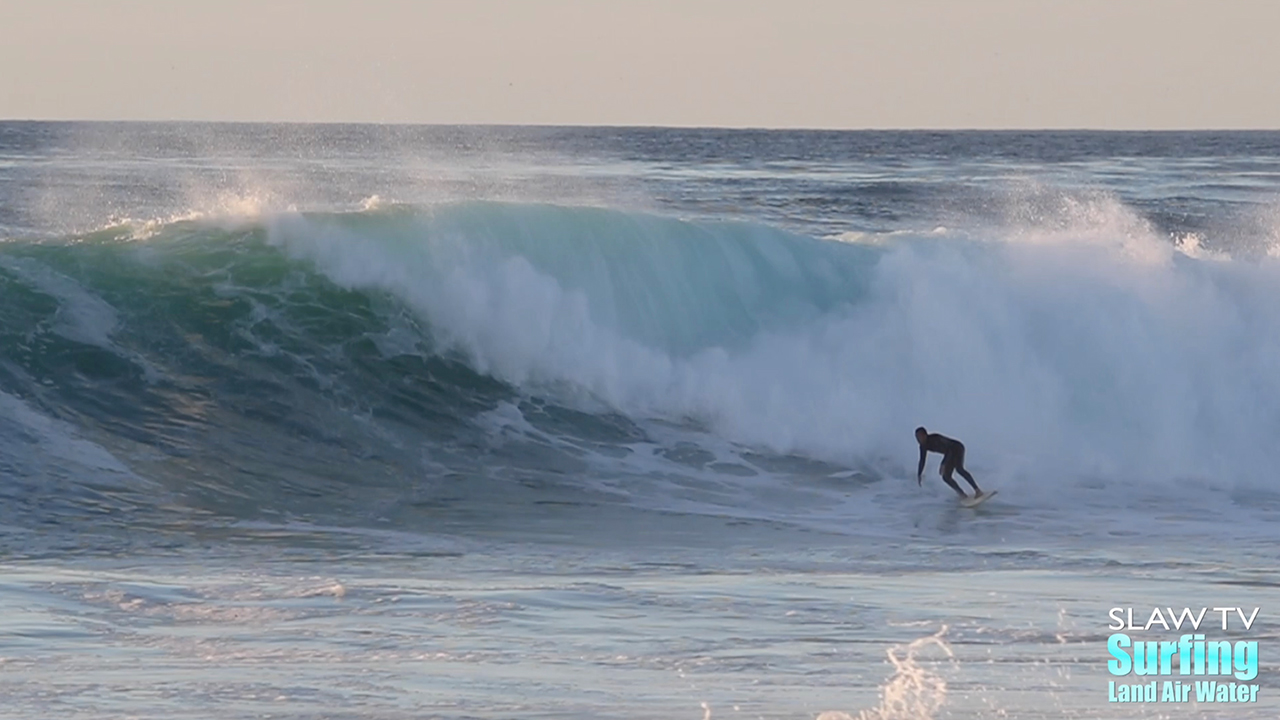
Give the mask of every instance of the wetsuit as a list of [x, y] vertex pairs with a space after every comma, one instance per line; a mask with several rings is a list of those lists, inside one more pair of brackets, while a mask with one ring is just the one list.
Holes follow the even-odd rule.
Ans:
[[927, 434], [926, 440], [920, 447], [920, 455], [917, 476], [922, 475], [926, 462], [927, 452], [935, 452], [943, 454], [940, 471], [943, 480], [962, 497], [967, 497], [952, 477], [952, 472], [958, 472], [974, 489], [976, 495], [982, 493], [973, 478], [963, 466], [965, 451], [964, 445], [959, 441], [937, 433]]

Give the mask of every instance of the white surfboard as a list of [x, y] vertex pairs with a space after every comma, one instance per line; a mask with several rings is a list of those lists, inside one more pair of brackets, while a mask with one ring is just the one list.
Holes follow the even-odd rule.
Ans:
[[965, 498], [959, 501], [961, 505], [968, 508], [973, 508], [982, 504], [997, 494], [998, 491], [993, 490], [984, 493], [984, 494], [975, 498]]

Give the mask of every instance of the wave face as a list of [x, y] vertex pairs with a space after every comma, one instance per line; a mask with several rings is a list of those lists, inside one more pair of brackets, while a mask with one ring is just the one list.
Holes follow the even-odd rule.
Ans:
[[[390, 206], [343, 213], [281, 213], [239, 220], [186, 220], [146, 227], [122, 226], [56, 241], [8, 242], [0, 253], [0, 388], [16, 419], [38, 411], [63, 429], [12, 419], [4, 457], [17, 475], [38, 474], [19, 436], [58, 434], [110, 450], [108, 460], [81, 463], [100, 479], [112, 457], [126, 464], [110, 473], [144, 477], [216, 510], [241, 515], [283, 511], [299, 514], [348, 506], [370, 519], [392, 515], [425, 479], [496, 478], [499, 468], [592, 474], [583, 441], [612, 458], [653, 439], [650, 422], [706, 434], [753, 452], [799, 456], [898, 477], [910, 475], [915, 454], [911, 430], [918, 424], [962, 437], [982, 475], [1046, 500], [1094, 483], [1204, 489], [1261, 486], [1280, 412], [1280, 264], [1269, 258], [1237, 260], [1172, 245], [1119, 203], [1095, 197], [1046, 222], [973, 230], [816, 239], [757, 224], [693, 221], [594, 207], [471, 202], [428, 207]], [[495, 425], [541, 440], [518, 451], [491, 443]]]
[[1173, 475], [1232, 475], [1257, 471], [1265, 459], [1262, 431], [1280, 419], [1275, 364], [1280, 361], [1277, 265], [1198, 256], [1192, 243], [1176, 248], [1115, 202], [1098, 201], [1043, 226], [975, 233], [901, 234], [854, 244], [816, 240], [746, 224], [708, 225], [604, 210], [469, 204], [425, 214], [366, 216], [279, 216], [267, 227], [268, 242], [351, 290], [390, 292], [426, 321], [441, 341], [465, 354], [471, 367], [522, 388], [562, 387], [584, 392], [627, 414], [698, 418], [738, 441], [845, 461], [899, 450], [915, 424], [957, 427], [983, 445], [1072, 472], [1161, 478]]

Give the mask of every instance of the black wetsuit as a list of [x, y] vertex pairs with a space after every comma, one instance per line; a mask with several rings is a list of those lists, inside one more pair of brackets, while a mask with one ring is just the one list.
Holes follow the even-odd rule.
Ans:
[[922, 475], [926, 462], [927, 452], [936, 452], [943, 455], [940, 469], [940, 473], [944, 481], [962, 497], [966, 496], [952, 477], [953, 471], [958, 473], [973, 487], [976, 495], [981, 492], [973, 478], [964, 467], [965, 448], [962, 442], [937, 433], [927, 434], [926, 441], [920, 447], [920, 455], [917, 476]]

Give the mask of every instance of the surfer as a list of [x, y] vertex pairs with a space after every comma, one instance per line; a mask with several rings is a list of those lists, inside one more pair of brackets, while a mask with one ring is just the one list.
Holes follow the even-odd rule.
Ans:
[[937, 433], [930, 434], [924, 427], [918, 427], [914, 433], [920, 447], [920, 454], [917, 475], [918, 486], [922, 483], [922, 475], [926, 462], [927, 452], [936, 452], [943, 455], [940, 467], [940, 474], [943, 480], [963, 498], [967, 498], [966, 494], [953, 479], [952, 472], [958, 472], [972, 486], [975, 492], [974, 499], [982, 497], [983, 493], [964, 466], [965, 447], [962, 442]]

